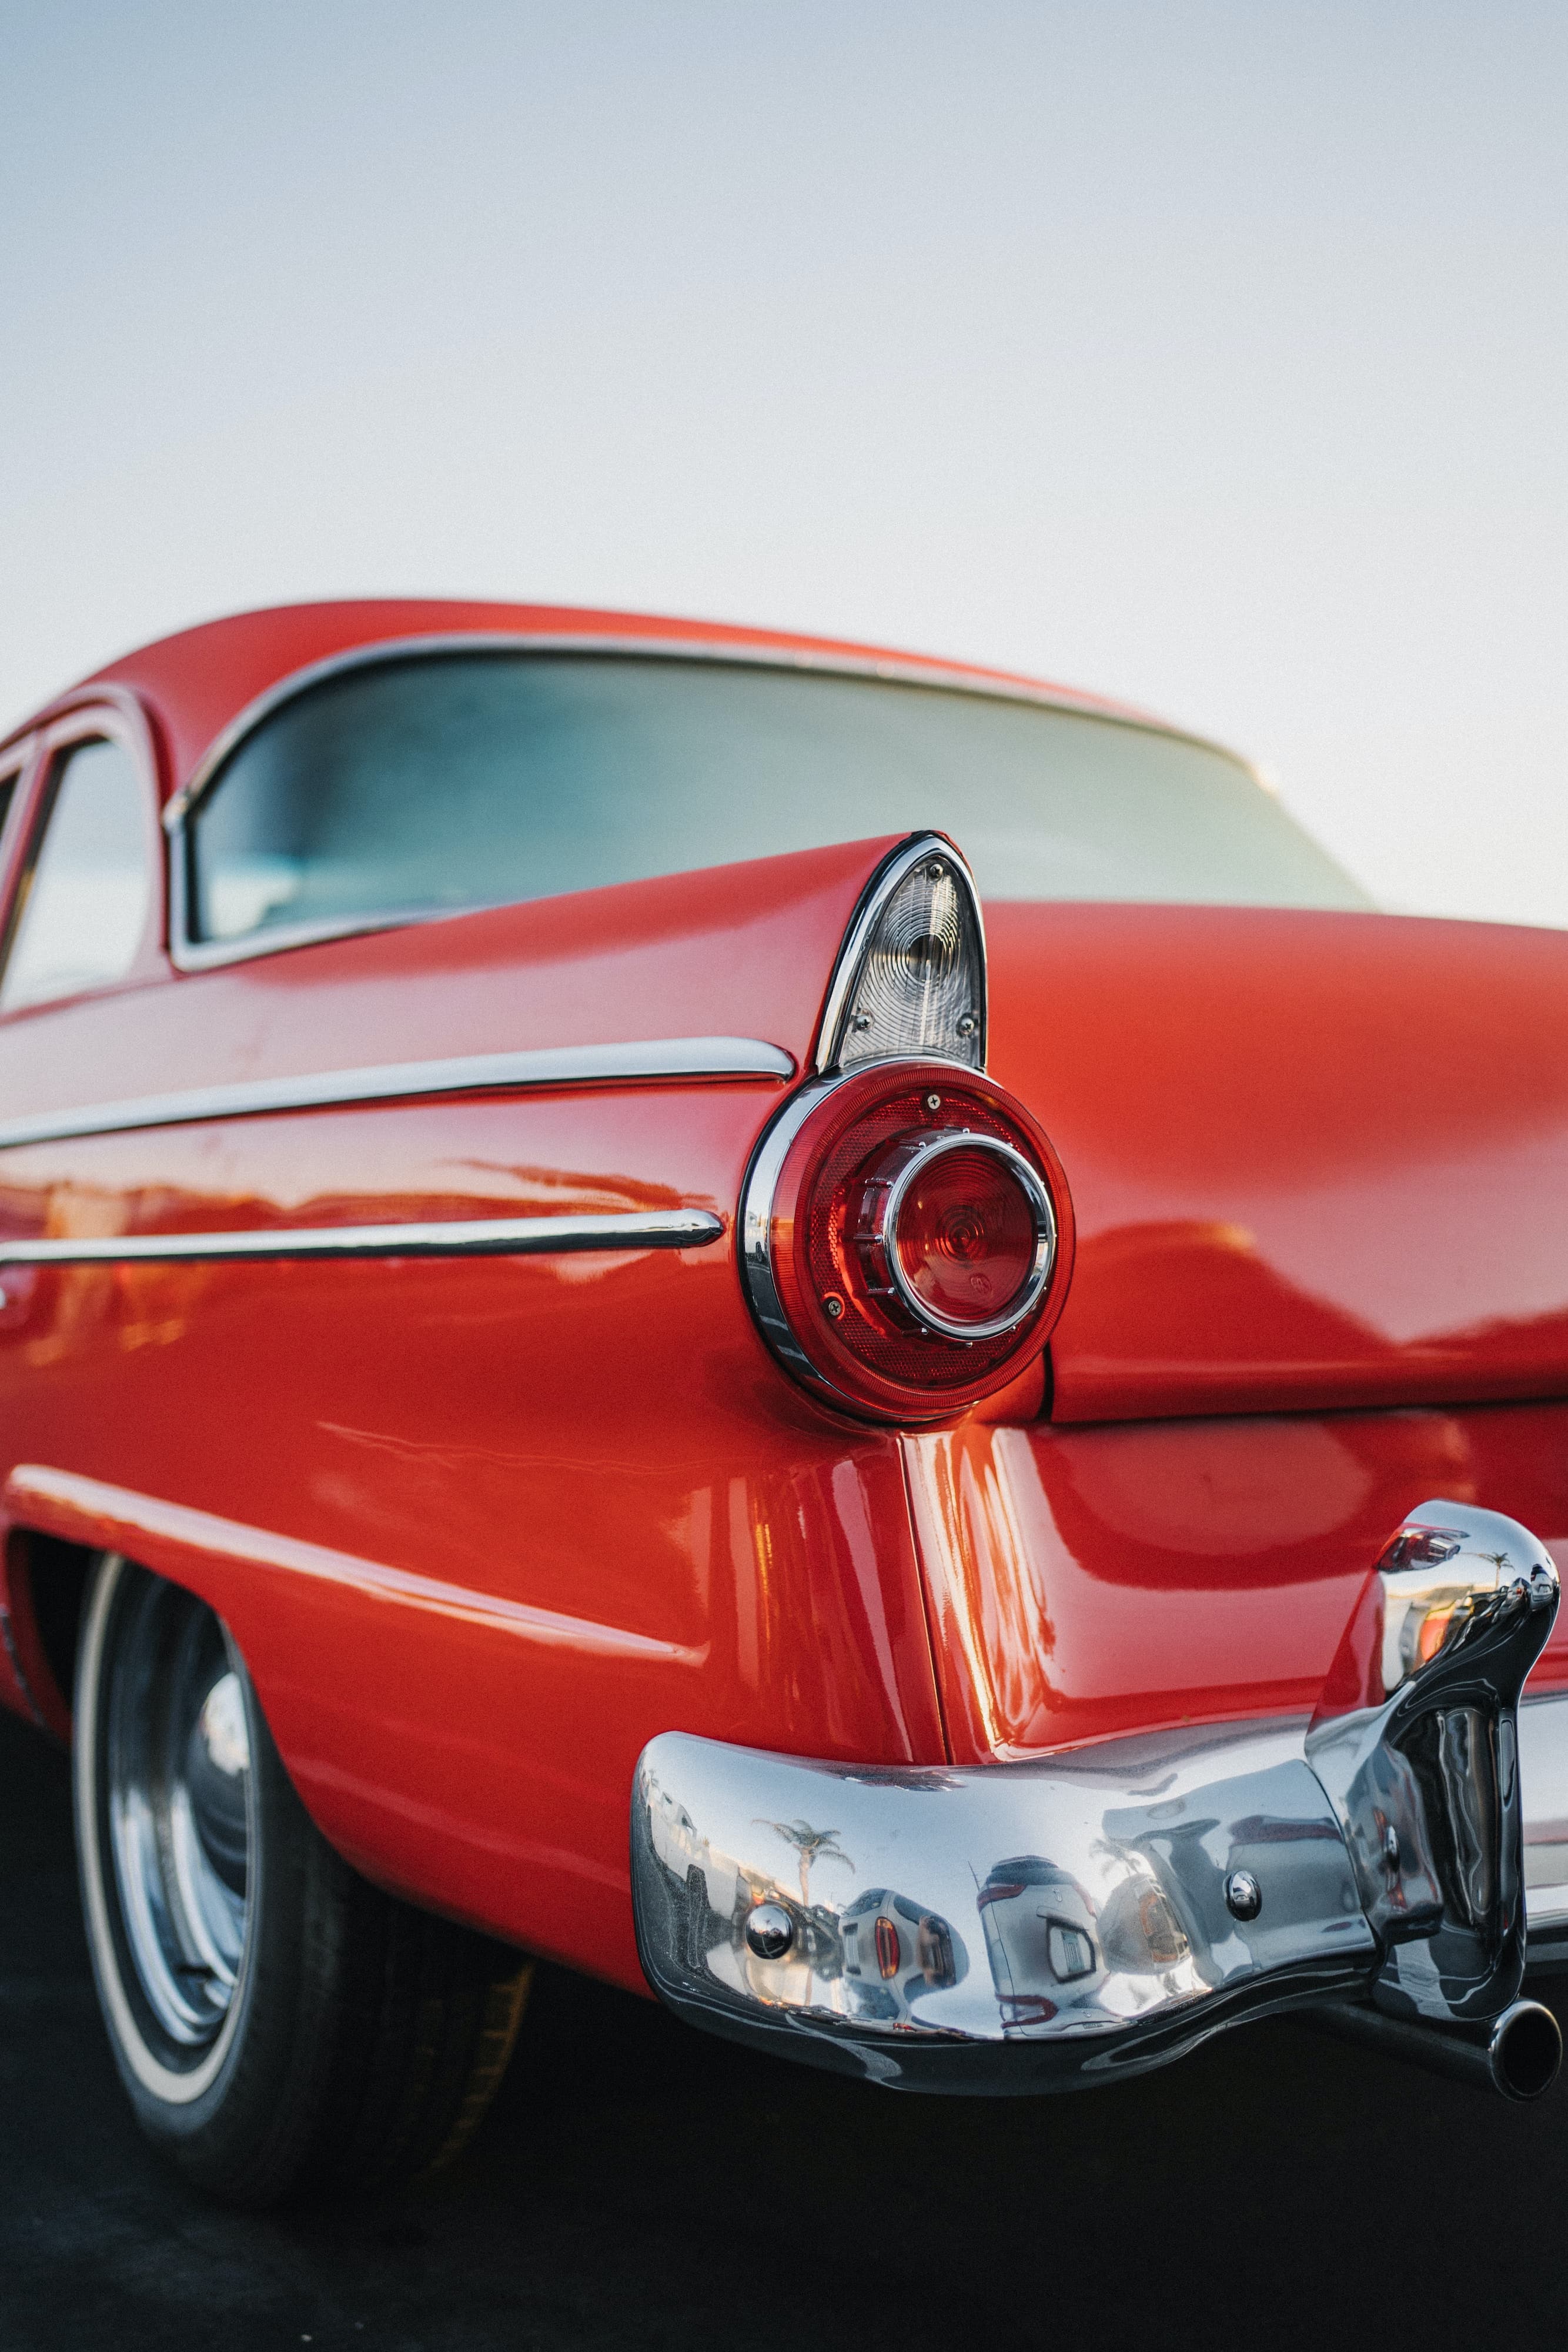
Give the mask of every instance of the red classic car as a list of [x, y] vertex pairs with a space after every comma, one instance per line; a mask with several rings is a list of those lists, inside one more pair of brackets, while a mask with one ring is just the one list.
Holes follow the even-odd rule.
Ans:
[[1114, 2082], [1260, 2013], [1297, 2005], [1522, 2097], [1551, 2080], [1561, 2047], [1522, 1971], [1568, 1948], [1568, 1649], [1552, 1635], [1568, 1506], [1568, 942], [1558, 933], [1382, 915], [1233, 755], [1136, 712], [1028, 680], [851, 646], [619, 614], [475, 604], [326, 604], [217, 622], [131, 655], [59, 698], [0, 748], [0, 1698], [72, 1746], [84, 1913], [108, 2035], [142, 2126], [198, 2181], [240, 2203], [435, 2162], [479, 2116], [512, 2048], [532, 1953], [659, 1995], [694, 2022], [884, 2084], [1017, 2092]]

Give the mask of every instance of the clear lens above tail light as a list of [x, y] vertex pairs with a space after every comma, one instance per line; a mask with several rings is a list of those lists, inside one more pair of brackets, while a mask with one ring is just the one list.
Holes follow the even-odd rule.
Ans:
[[873, 877], [848, 931], [828, 995], [817, 1066], [820, 1071], [852, 1068], [893, 1057], [934, 1055], [975, 1069], [984, 1068], [986, 1051], [986, 984], [983, 928], [976, 889], [964, 859], [945, 835], [915, 835], [890, 856]]
[[742, 1218], [743, 1263], [750, 1302], [765, 1337], [790, 1370], [837, 1402], [857, 1412], [905, 1422], [945, 1418], [1007, 1383], [1038, 1354], [1065, 1296], [1072, 1252], [1071, 1210], [1064, 1176], [1051, 1147], [1023, 1108], [982, 1075], [931, 1060], [904, 1060], [815, 1082], [790, 1099], [761, 1142], [747, 1182]]

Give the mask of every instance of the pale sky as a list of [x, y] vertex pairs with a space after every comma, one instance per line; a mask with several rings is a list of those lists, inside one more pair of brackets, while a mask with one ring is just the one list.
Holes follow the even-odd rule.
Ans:
[[1033, 5], [890, 0], [566, 0], [564, 5], [256, 0], [239, 5], [13, 1], [0, 11], [0, 725], [134, 643], [245, 605], [359, 593], [479, 595], [640, 607], [871, 638], [1040, 673], [1148, 704], [1260, 760], [1315, 832], [1390, 906], [1568, 925], [1568, 8], [1533, 2]]

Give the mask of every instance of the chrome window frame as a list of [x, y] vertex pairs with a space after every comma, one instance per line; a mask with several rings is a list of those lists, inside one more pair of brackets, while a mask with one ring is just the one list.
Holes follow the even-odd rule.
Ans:
[[0, 827], [0, 974], [3, 978], [30, 882], [30, 864], [26, 854], [32, 835], [37, 832], [36, 813], [43, 759], [41, 731], [35, 731], [8, 744], [0, 764], [12, 785]]
[[662, 637], [517, 631], [450, 631], [382, 638], [325, 656], [277, 681], [248, 703], [214, 739], [187, 782], [171, 796], [162, 814], [168, 849], [169, 955], [177, 971], [193, 972], [329, 941], [460, 918], [485, 908], [407, 908], [284, 926], [235, 940], [204, 941], [192, 936], [192, 861], [195, 848], [188, 820], [241, 745], [277, 711], [311, 688], [344, 673], [392, 661], [480, 652], [672, 661], [857, 678], [1030, 705], [1199, 747], [1229, 760], [1262, 792], [1270, 789], [1253, 763], [1216, 740], [1066, 689], [977, 675], [936, 664], [763, 646], [733, 646]]
[[30, 793], [37, 755], [37, 737], [31, 734], [12, 740], [0, 754], [0, 794], [6, 795], [0, 808], [0, 939], [4, 938], [8, 928], [5, 913], [8, 898], [5, 880], [10, 872], [15, 843], [23, 827], [23, 811], [30, 803]]
[[[165, 938], [166, 895], [162, 834], [159, 812], [159, 770], [156, 747], [148, 718], [134, 697], [117, 689], [94, 689], [0, 752], [0, 765], [7, 775], [16, 772], [9, 762], [18, 748], [24, 752], [23, 764], [0, 836], [0, 878], [10, 876], [0, 926], [0, 1024], [47, 1013], [63, 1006], [141, 984], [160, 971]], [[117, 742], [129, 757], [141, 791], [151, 888], [142, 929], [131, 961], [118, 977], [10, 1007], [3, 1003], [4, 983], [51, 821], [59, 775], [72, 749], [98, 740]]]

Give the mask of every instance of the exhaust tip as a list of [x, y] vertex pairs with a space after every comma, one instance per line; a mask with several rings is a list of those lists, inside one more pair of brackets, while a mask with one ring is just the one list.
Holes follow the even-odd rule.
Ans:
[[1556, 2079], [1563, 2058], [1563, 2037], [1556, 2019], [1549, 2009], [1531, 2000], [1516, 2000], [1499, 2016], [1491, 2031], [1487, 2053], [1490, 2073], [1498, 2089], [1514, 2101], [1528, 2102], [1542, 2095]]

